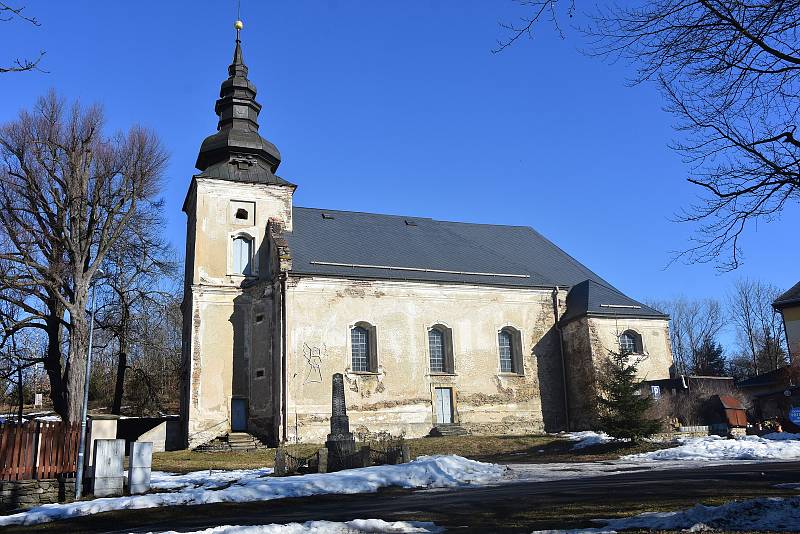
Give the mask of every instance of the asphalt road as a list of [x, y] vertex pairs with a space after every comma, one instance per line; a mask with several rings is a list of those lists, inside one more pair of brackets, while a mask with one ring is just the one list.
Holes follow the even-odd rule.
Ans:
[[644, 505], [654, 502], [694, 502], [711, 497], [758, 495], [775, 491], [774, 485], [785, 482], [800, 482], [800, 461], [756, 464], [738, 464], [691, 469], [628, 472], [623, 474], [547, 482], [528, 481], [487, 487], [411, 491], [394, 489], [373, 494], [322, 496], [240, 504], [219, 504], [111, 512], [31, 527], [10, 528], [8, 532], [52, 531], [65, 532], [146, 532], [167, 530], [190, 531], [221, 525], [250, 525], [318, 520], [343, 521], [359, 518], [377, 518], [389, 521], [406, 520], [428, 520], [447, 528], [449, 532], [529, 532], [534, 528], [543, 528], [592, 526], [583, 514], [596, 512], [593, 517], [603, 516], [602, 511], [630, 508], [631, 503]]

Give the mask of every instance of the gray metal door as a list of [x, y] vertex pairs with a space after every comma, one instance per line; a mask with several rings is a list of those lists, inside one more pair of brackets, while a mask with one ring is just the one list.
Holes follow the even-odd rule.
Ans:
[[231, 430], [235, 432], [238, 431], [247, 431], [247, 399], [235, 398], [232, 399], [231, 412]]
[[437, 424], [447, 424], [452, 423], [452, 388], [435, 388], [436, 410]]

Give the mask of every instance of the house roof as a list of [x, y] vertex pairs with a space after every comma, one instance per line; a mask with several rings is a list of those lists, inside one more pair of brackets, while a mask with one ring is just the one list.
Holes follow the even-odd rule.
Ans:
[[[440, 221], [428, 218], [296, 207], [293, 211], [293, 231], [285, 234], [292, 253], [292, 274], [333, 276], [350, 278], [431, 281], [517, 287], [572, 287], [590, 279], [594, 287], [605, 288], [605, 295], [613, 295], [613, 303], [639, 303], [623, 295], [606, 281], [530, 227], [481, 224]], [[664, 315], [644, 306], [645, 313], [633, 314]], [[597, 304], [608, 301], [597, 295]], [[593, 297], [599, 293], [599, 289], [592, 293]], [[634, 310], [625, 310], [629, 315]]]
[[778, 297], [772, 305], [777, 309], [781, 309], [791, 305], [800, 304], [800, 281], [798, 283]]
[[563, 324], [584, 315], [616, 317], [625, 316], [661, 318], [667, 318], [668, 316], [657, 310], [628, 297], [613, 287], [594, 280], [588, 279], [572, 287], [567, 296], [567, 310], [561, 320]]
[[756, 375], [744, 380], [739, 381], [735, 384], [739, 388], [747, 388], [762, 387], [777, 384], [786, 378], [789, 366], [785, 366], [768, 372]]

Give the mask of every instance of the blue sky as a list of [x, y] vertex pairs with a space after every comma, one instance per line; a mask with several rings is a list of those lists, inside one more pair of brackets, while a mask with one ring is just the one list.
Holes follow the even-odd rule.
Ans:
[[[654, 86], [627, 86], [633, 68], [621, 63], [611, 65], [579, 53], [583, 39], [567, 27], [565, 40], [545, 26], [535, 40], [524, 40], [499, 55], [490, 53], [501, 32], [497, 22], [512, 20], [524, 13], [510, 1], [460, 0], [429, 2], [322, 1], [318, 0], [242, 1], [244, 57], [262, 105], [261, 132], [281, 149], [283, 161], [278, 173], [297, 185], [296, 205], [409, 215], [459, 221], [532, 226], [635, 299], [663, 299], [675, 296], [723, 297], [737, 276], [757, 277], [786, 289], [800, 279], [799, 208], [793, 205], [778, 221], [750, 228], [744, 240], [746, 264], [734, 273], [719, 275], [711, 265], [667, 265], [673, 251], [686, 247], [692, 227], [670, 221], [677, 211], [692, 201], [698, 190], [685, 181], [688, 169], [668, 146], [677, 134]], [[0, 62], [45, 50], [44, 73], [7, 74], [0, 77], [0, 123], [9, 120], [50, 88], [87, 103], [100, 102], [105, 106], [111, 131], [140, 123], [157, 131], [172, 156], [163, 191], [169, 220], [165, 233], [182, 253], [186, 218], [180, 210], [201, 141], [215, 130], [214, 102], [233, 52], [235, 9], [233, 1], [60, 2], [28, 0], [28, 11], [42, 22], [41, 28], [3, 23]]]

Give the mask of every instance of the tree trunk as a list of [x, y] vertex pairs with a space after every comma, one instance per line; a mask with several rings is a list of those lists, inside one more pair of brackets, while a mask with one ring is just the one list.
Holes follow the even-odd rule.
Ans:
[[50, 397], [52, 401], [54, 411], [66, 421], [66, 393], [62, 373], [62, 351], [63, 329], [62, 320], [64, 313], [64, 307], [54, 298], [50, 298], [47, 304], [50, 311], [46, 318], [46, 330], [48, 338], [47, 351], [45, 356], [44, 367], [47, 374], [50, 386]]
[[89, 320], [86, 313], [87, 296], [88, 292], [86, 287], [81, 288], [76, 283], [75, 294], [75, 303], [74, 308], [78, 312], [70, 314], [70, 325], [69, 358], [65, 374], [66, 390], [66, 420], [71, 423], [80, 422], [85, 387], [87, 386], [85, 378], [87, 359]]
[[120, 415], [124, 389], [124, 382], [127, 365], [127, 345], [129, 322], [129, 315], [128, 304], [124, 293], [121, 293], [121, 313], [119, 334], [119, 350], [115, 389], [111, 414]]
[[115, 415], [120, 415], [124, 389], [125, 374], [127, 366], [127, 352], [124, 348], [119, 352], [114, 397], [111, 413]]
[[24, 398], [22, 368], [18, 360], [17, 372], [18, 390], [18, 421], [21, 425], [23, 421]]

